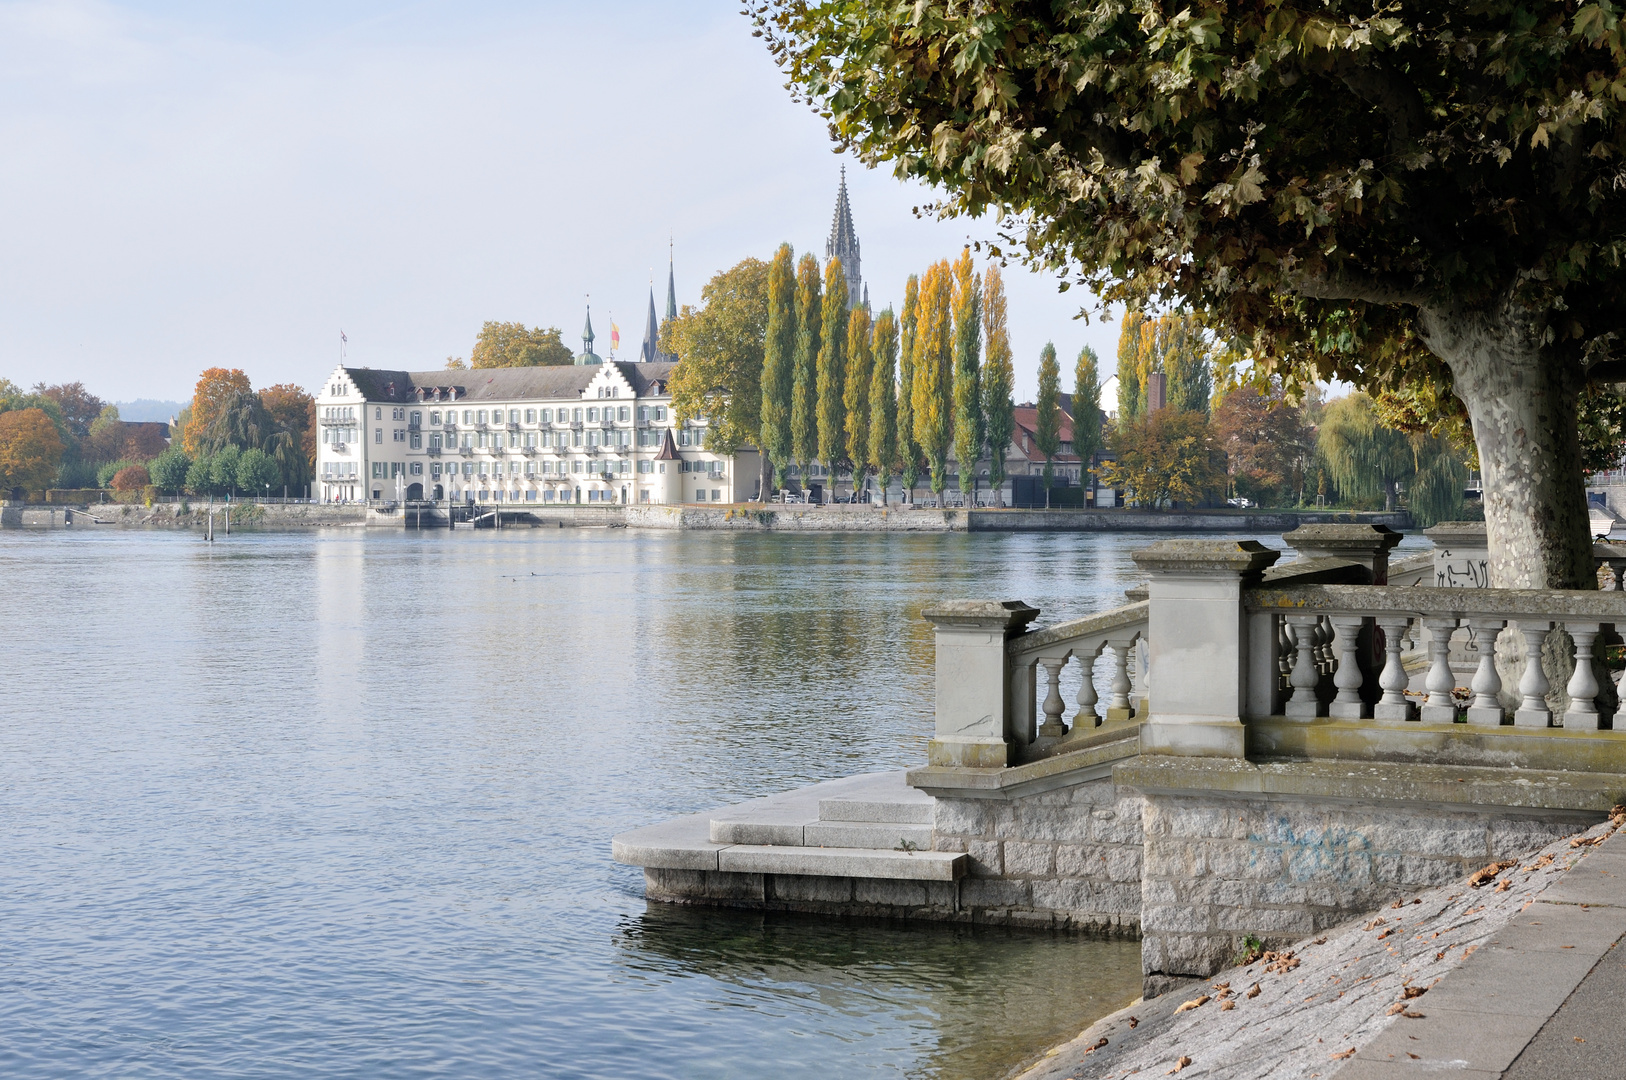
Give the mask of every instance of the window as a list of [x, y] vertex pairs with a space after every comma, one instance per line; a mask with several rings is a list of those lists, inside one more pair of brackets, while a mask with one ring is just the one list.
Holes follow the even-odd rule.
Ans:
[[375, 407], [375, 420], [382, 420], [382, 412], [381, 408]]
[[536, 414], [536, 410], [532, 409], [527, 409], [525, 412], [525, 423], [530, 424], [535, 422]]
[[597, 422], [598, 418], [598, 409], [593, 407], [587, 408], [587, 422]]
[[410, 449], [422, 449], [423, 439], [421, 431], [413, 429], [410, 433]]
[[580, 407], [573, 410], [573, 422], [581, 422], [583, 418], [583, 411]]
[[696, 502], [702, 502], [706, 500], [706, 493], [704, 489], [697, 489], [696, 494]]
[[587, 433], [587, 445], [591, 447], [599, 445], [599, 437], [600, 433], [596, 430], [589, 430]]
[[542, 409], [540, 413], [540, 421], [545, 424], [552, 422], [552, 409]]
[[472, 462], [463, 462], [462, 475], [465, 477], [472, 477], [474, 470], [474, 466]]
[[711, 501], [716, 502], [721, 501], [721, 489], [713, 489], [711, 493]]
[[466, 425], [473, 423], [473, 415], [472, 410], [464, 409], [462, 412], [462, 423]]
[[375, 429], [375, 444], [382, 444], [382, 436], [383, 432], [381, 428]]
[[666, 414], [668, 410], [664, 407], [658, 406], [654, 408], [655, 416], [655, 420], [658, 422], [664, 422], [667, 418]]
[[653, 472], [653, 462], [648, 460], [640, 460], [637, 464], [637, 471], [641, 474], [648, 474]]
[[432, 432], [430, 438], [430, 450], [436, 450], [441, 449], [443, 436], [440, 432]]
[[515, 409], [508, 412], [508, 423], [518, 423], [520, 419], [520, 415], [519, 410]]
[[527, 461], [525, 464], [525, 474], [527, 477], [531, 477], [535, 475], [535, 461]]
[[484, 449], [488, 447], [488, 435], [484, 432], [480, 432], [478, 435], [478, 447]]
[[441, 476], [442, 472], [442, 466], [438, 461], [431, 464], [430, 473], [431, 477], [438, 480]]
[[384, 478], [384, 469], [385, 463], [379, 462], [372, 462], [372, 478]]
[[510, 433], [508, 437], [508, 445], [512, 448], [517, 448], [520, 444], [520, 435], [516, 432], [514, 433]]
[[553, 433], [550, 431], [544, 431], [541, 435], [541, 445], [545, 447], [551, 447], [553, 444]]
[[430, 422], [431, 426], [437, 426], [441, 424], [441, 413], [437, 410], [430, 412]]
[[404, 420], [406, 411], [404, 408], [394, 408], [392, 411], [392, 419], [397, 421]]
[[584, 459], [575, 459], [573, 463], [573, 472], [577, 474], [582, 474], [586, 472], [585, 463]]
[[637, 419], [641, 422], [646, 422], [649, 418], [649, 407], [645, 406], [639, 406], [637, 410]]
[[488, 463], [483, 461], [478, 463], [478, 474], [483, 478], [488, 475]]
[[410, 413], [409, 426], [413, 428], [418, 428], [422, 426], [423, 414], [421, 410], [414, 410]]
[[473, 448], [474, 444], [474, 433], [466, 432], [462, 435], [463, 441], [462, 445], [466, 448]]
[[410, 475], [423, 475], [423, 462], [411, 462], [409, 468]]
[[582, 431], [574, 431], [572, 434], [572, 445], [580, 447], [582, 444]]
[[690, 445], [690, 432], [688, 428], [679, 429], [677, 436], [677, 442], [679, 446], [686, 447]]

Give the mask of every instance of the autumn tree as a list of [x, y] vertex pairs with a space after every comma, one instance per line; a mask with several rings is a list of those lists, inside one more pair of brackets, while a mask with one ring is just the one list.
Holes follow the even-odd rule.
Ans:
[[1060, 449], [1059, 368], [1056, 350], [1053, 343], [1047, 342], [1042, 351], [1039, 365], [1034, 442], [1036, 447], [1044, 457], [1043, 482], [1046, 492], [1046, 503], [1048, 507], [1053, 478], [1053, 459]]
[[[708, 419], [707, 448], [722, 454], [734, 454], [742, 447], [755, 443], [763, 427], [764, 348], [769, 318], [769, 264], [749, 257], [729, 269], [715, 274], [701, 290], [702, 306], [698, 309], [685, 305], [676, 319], [668, 319], [660, 330], [660, 351], [680, 359], [669, 382], [673, 410], [679, 423], [700, 418]], [[764, 494], [773, 480], [765, 455], [760, 483]]]
[[1162, 371], [1166, 377], [1166, 400], [1169, 407], [1182, 411], [1209, 413], [1213, 392], [1213, 377], [1208, 355], [1209, 349], [1208, 340], [1198, 319], [1190, 313], [1177, 313], [1158, 318], [1155, 345]]
[[100, 413], [90, 424], [85, 437], [81, 442], [81, 451], [84, 458], [90, 462], [101, 463], [111, 462], [123, 458], [126, 438], [125, 426], [119, 414], [117, 407], [109, 404], [104, 406]]
[[473, 369], [546, 366], [570, 366], [574, 361], [574, 354], [562, 341], [562, 331], [556, 327], [527, 328], [523, 323], [487, 321], [482, 326], [469, 358], [469, 366]]
[[1626, 212], [1626, 26], [1612, 6], [1571, 0], [1536, 6], [1505, 0], [1455, 7], [1409, 0], [1378, 7], [1346, 0], [1194, 5], [1175, 12], [1092, 0], [1070, 5], [871, 0], [824, 4], [766, 0], [754, 12], [791, 84], [827, 114], [834, 136], [870, 165], [892, 160], [898, 173], [945, 190], [941, 214], [992, 214], [1015, 224], [1005, 242], [1037, 265], [1067, 269], [1111, 303], [1182, 304], [1243, 345], [1262, 370], [1299, 382], [1334, 376], [1376, 392], [1412, 382], [1447, 388], [1470, 419], [1484, 477], [1492, 583], [1499, 587], [1590, 587], [1593, 576], [1575, 412], [1586, 384], [1618, 382], [1626, 368], [1626, 269], [1618, 239]]
[[899, 469], [898, 450], [900, 422], [900, 396], [897, 383], [897, 366], [899, 349], [897, 321], [890, 307], [881, 312], [875, 321], [873, 337], [873, 369], [869, 399], [870, 403], [867, 459], [871, 469], [876, 473], [883, 506], [886, 501], [888, 484], [892, 474]]
[[800, 471], [804, 490], [808, 488], [809, 465], [817, 456], [817, 360], [822, 342], [822, 303], [819, 265], [814, 255], [804, 253], [797, 267], [797, 342], [793, 365], [793, 384], [791, 418], [791, 456]]
[[914, 439], [929, 466], [931, 489], [941, 507], [946, 481], [946, 460], [953, 433], [952, 397], [953, 329], [952, 325], [953, 279], [948, 262], [944, 260], [930, 266], [920, 283], [919, 320], [915, 333], [911, 396]]
[[272, 418], [256, 393], [246, 388], [233, 389], [222, 397], [212, 417], [200, 424], [195, 413], [193, 424], [198, 430], [196, 444], [202, 454], [216, 454], [228, 445], [240, 450], [261, 448], [275, 433]]
[[919, 318], [919, 276], [911, 274], [907, 280], [900, 325], [899, 381], [897, 423], [897, 452], [900, 459], [905, 502], [912, 503], [919, 474], [920, 451], [915, 441], [913, 395], [915, 360], [915, 342]]
[[1118, 419], [1120, 423], [1137, 419], [1146, 412], [1146, 389], [1143, 368], [1146, 351], [1143, 347], [1143, 332], [1150, 321], [1142, 312], [1126, 311], [1121, 322], [1117, 353], [1117, 373], [1118, 379], [1117, 402]]
[[1315, 454], [1315, 435], [1302, 407], [1288, 400], [1280, 380], [1273, 380], [1264, 390], [1251, 382], [1240, 384], [1223, 395], [1213, 411], [1213, 421], [1217, 443], [1224, 452], [1233, 492], [1261, 505], [1287, 505], [1301, 501], [1310, 464]]
[[851, 309], [847, 332], [845, 385], [843, 395], [843, 405], [845, 420], [845, 458], [852, 463], [854, 493], [861, 491], [867, 484], [871, 392], [874, 364], [873, 330], [868, 309], [861, 305]]
[[314, 397], [296, 384], [276, 384], [260, 391], [258, 397], [269, 419], [272, 435], [260, 447], [276, 462], [281, 473], [280, 485], [295, 491], [304, 491], [307, 484], [314, 480], [317, 439], [316, 407]]
[[826, 264], [822, 305], [821, 345], [818, 353], [816, 379], [817, 411], [817, 454], [828, 469], [832, 488], [838, 465], [845, 454], [846, 432], [843, 397], [846, 384], [846, 358], [849, 317], [849, 294], [840, 258], [830, 258]]
[[73, 438], [82, 439], [89, 435], [90, 426], [101, 414], [106, 402], [88, 391], [82, 381], [48, 386], [42, 383], [33, 386], [33, 393], [49, 398], [57, 404], [69, 433]]
[[981, 386], [980, 350], [982, 331], [982, 288], [972, 260], [969, 247], [963, 249], [953, 268], [954, 348], [952, 383], [954, 426], [954, 447], [958, 468], [959, 485], [968, 507], [974, 502], [977, 466], [983, 450], [985, 431]]
[[45, 411], [36, 406], [0, 412], [0, 489], [12, 493], [42, 489], [54, 479], [64, 451], [64, 444], [55, 425]]
[[230, 403], [243, 401], [242, 395], [253, 395], [249, 379], [241, 369], [227, 369], [215, 367], [204, 370], [196, 385], [183, 438], [185, 451], [194, 458], [206, 452], [206, 441], [216, 438], [220, 431], [221, 419]]
[[1103, 446], [1102, 427], [1101, 392], [1099, 372], [1099, 357], [1091, 347], [1085, 345], [1080, 352], [1075, 365], [1074, 388], [1072, 399], [1073, 433], [1073, 448], [1086, 470], [1092, 466], [1094, 457]]
[[[791, 415], [794, 384], [794, 363], [798, 337], [795, 270], [791, 245], [782, 243], [770, 264], [768, 278], [768, 307], [763, 360], [760, 447], [774, 469], [773, 488], [785, 488], [785, 465], [791, 459], [792, 445]], [[762, 494], [765, 502], [769, 493], [766, 485]]]
[[1006, 478], [1006, 457], [1015, 434], [1013, 357], [1009, 339], [1006, 299], [998, 264], [990, 264], [985, 275], [984, 298], [984, 328], [986, 351], [981, 380], [983, 417], [986, 426], [985, 435], [990, 454], [990, 483], [997, 506], [1002, 504], [1004, 482]]
[[1111, 442], [1115, 457], [1103, 463], [1098, 471], [1107, 486], [1131, 491], [1138, 507], [1151, 509], [1170, 504], [1195, 504], [1204, 500], [1216, 490], [1223, 476], [1217, 464], [1218, 454], [1210, 421], [1201, 412], [1162, 409], [1139, 420], [1115, 425]]
[[122, 493], [141, 490], [148, 486], [151, 482], [149, 471], [143, 464], [132, 464], [122, 468], [110, 478], [109, 486], [112, 490]]

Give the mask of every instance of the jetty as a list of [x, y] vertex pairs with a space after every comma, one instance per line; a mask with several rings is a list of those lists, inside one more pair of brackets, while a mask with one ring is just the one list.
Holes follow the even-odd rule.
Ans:
[[936, 632], [935, 729], [923, 762], [905, 772], [848, 778], [628, 832], [613, 839], [614, 858], [643, 868], [649, 899], [742, 908], [1028, 926], [1140, 938], [1145, 996], [1218, 972], [1255, 941], [1272, 950], [1600, 824], [1626, 795], [1626, 728], [1614, 730], [1621, 689], [1602, 661], [1626, 621], [1626, 549], [1598, 544], [1599, 590], [1487, 589], [1485, 526], [1466, 522], [1428, 530], [1434, 550], [1390, 565], [1399, 533], [1370, 524], [1306, 524], [1284, 535], [1295, 559], [1254, 541], [1167, 539], [1134, 554], [1147, 579], [1112, 610], [1047, 626], [1040, 610], [1014, 599], [972, 599], [937, 602], [922, 611]]

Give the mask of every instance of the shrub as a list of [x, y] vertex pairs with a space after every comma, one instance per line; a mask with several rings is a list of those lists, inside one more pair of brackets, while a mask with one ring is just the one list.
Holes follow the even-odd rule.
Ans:
[[150, 461], [147, 466], [153, 484], [162, 492], [168, 494], [179, 494], [187, 485], [187, 477], [192, 464], [191, 459], [180, 448], [171, 448]]
[[151, 483], [151, 478], [148, 470], [144, 465], [134, 464], [118, 470], [110, 479], [110, 485], [115, 491], [122, 492], [140, 491]]

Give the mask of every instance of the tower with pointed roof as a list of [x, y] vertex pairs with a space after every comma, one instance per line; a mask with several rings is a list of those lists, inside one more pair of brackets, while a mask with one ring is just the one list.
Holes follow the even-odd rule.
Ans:
[[826, 247], [826, 258], [840, 258], [848, 284], [849, 292], [849, 306], [856, 307], [865, 301], [860, 265], [860, 246], [853, 223], [843, 165], [831, 230]]
[[602, 364], [603, 360], [593, 352], [593, 345], [595, 338], [591, 323], [590, 308], [589, 305], [583, 332], [583, 351], [575, 360], [575, 365], [580, 366], [598, 364]]
[[677, 317], [675, 294], [675, 280], [671, 254], [669, 250], [669, 268], [668, 291], [665, 316], [658, 323], [651, 282], [646, 330], [639, 357], [641, 362], [669, 361], [676, 358], [659, 350], [659, 333], [666, 323]]

